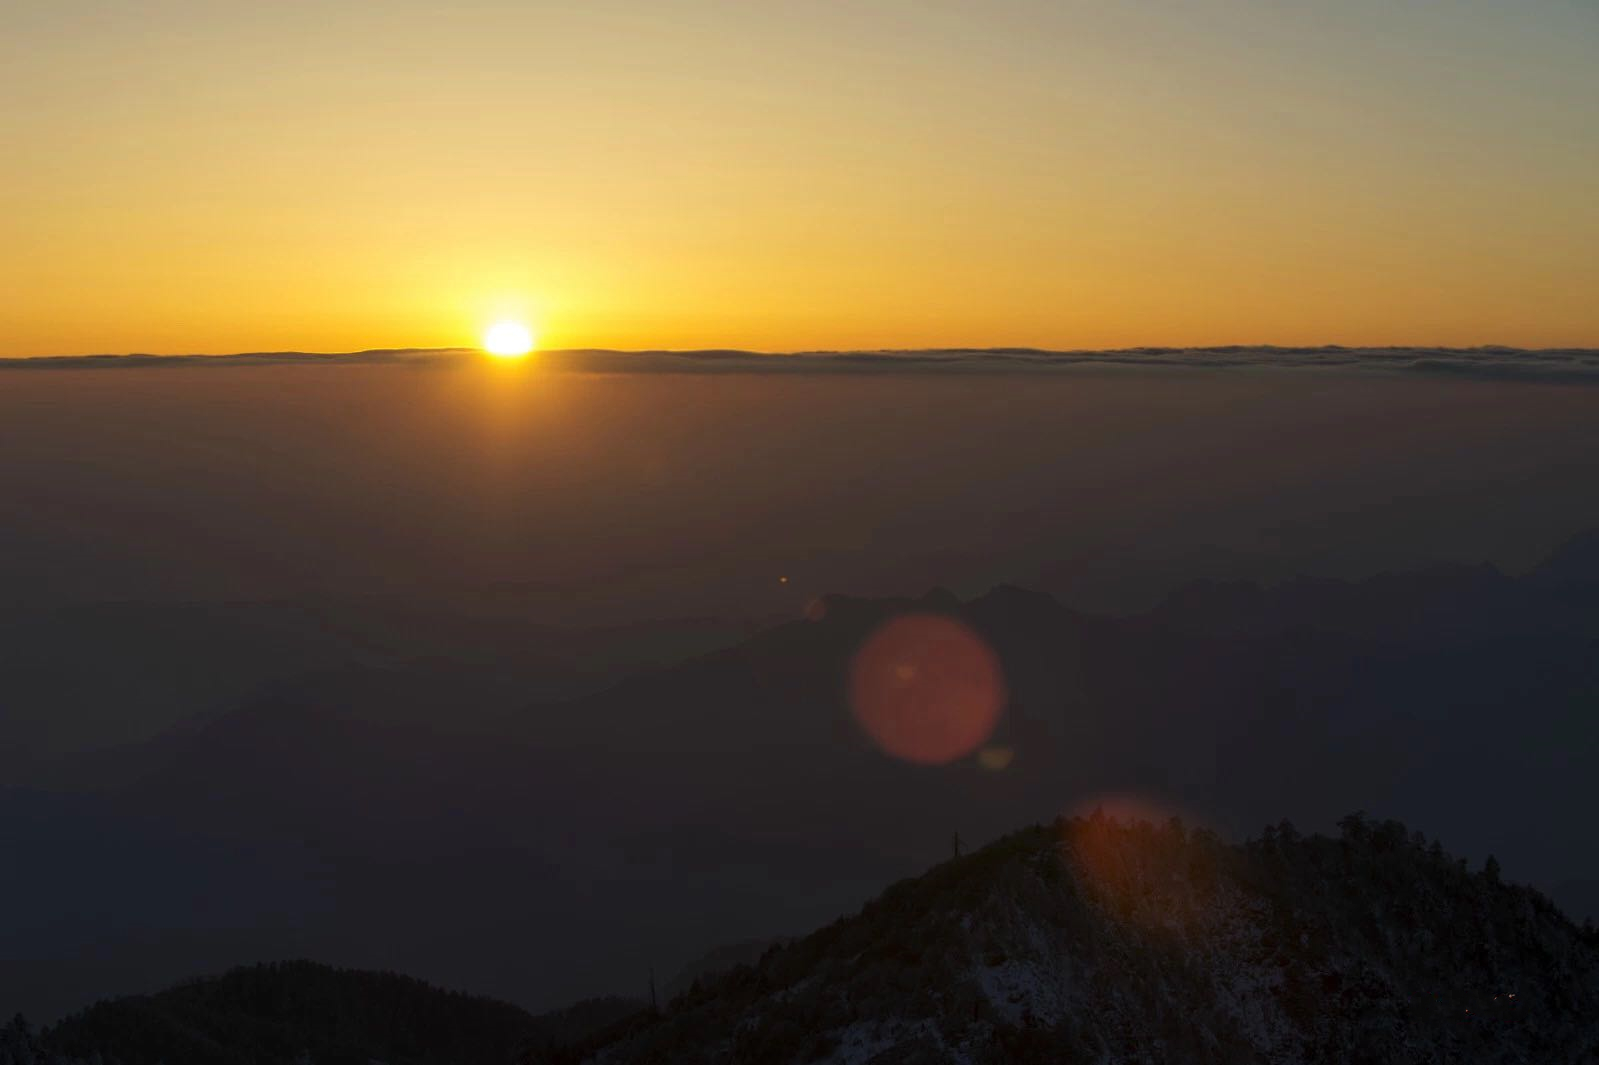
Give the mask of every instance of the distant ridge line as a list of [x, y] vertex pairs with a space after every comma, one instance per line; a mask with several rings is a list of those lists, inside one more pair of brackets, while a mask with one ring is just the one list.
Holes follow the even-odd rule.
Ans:
[[[573, 372], [626, 373], [879, 373], [890, 372], [1045, 373], [1096, 370], [1308, 371], [1379, 376], [1412, 375], [1569, 383], [1599, 383], [1599, 348], [1516, 348], [1494, 345], [1467, 347], [1394, 346], [1390, 347], [1223, 345], [1219, 346], [1055, 350], [1025, 347], [817, 350], [776, 353], [734, 349], [648, 350], [628, 351], [598, 348], [548, 350], [534, 356], [542, 367]], [[383, 348], [340, 353], [294, 351], [164, 355], [147, 353], [68, 355], [0, 359], [0, 370], [132, 369], [153, 367], [267, 365], [453, 365], [482, 356], [471, 348]]]

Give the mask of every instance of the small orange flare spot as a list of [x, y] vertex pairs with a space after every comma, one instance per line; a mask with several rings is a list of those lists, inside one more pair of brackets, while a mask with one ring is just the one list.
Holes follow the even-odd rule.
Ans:
[[781, 584], [785, 584], [789, 583], [789, 578], [785, 575], [779, 576], [778, 581]]
[[998, 657], [979, 635], [955, 618], [930, 614], [905, 614], [886, 621], [870, 635], [853, 660], [849, 681], [849, 702], [864, 730], [884, 752], [910, 762], [931, 765], [945, 764], [972, 753], [990, 737], [1006, 702], [1007, 691]]
[[1061, 825], [1066, 858], [1080, 882], [1093, 891], [1123, 919], [1152, 928], [1165, 928], [1174, 920], [1180, 923], [1191, 919], [1192, 908], [1202, 905], [1193, 885], [1178, 881], [1157, 907], [1150, 904], [1155, 897], [1147, 893], [1143, 870], [1161, 868], [1175, 852], [1164, 848], [1181, 846], [1180, 835], [1168, 834], [1166, 828], [1179, 811], [1151, 798], [1127, 793], [1109, 793], [1089, 798], [1075, 805]]
[[1006, 747], [989, 747], [979, 751], [977, 757], [978, 763], [981, 768], [991, 771], [1000, 771], [1008, 768], [1014, 759], [1015, 753], [1013, 749]]

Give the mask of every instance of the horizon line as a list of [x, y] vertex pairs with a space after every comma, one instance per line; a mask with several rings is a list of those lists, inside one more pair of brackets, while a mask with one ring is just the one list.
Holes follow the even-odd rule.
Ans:
[[[794, 373], [827, 374], [916, 373], [1018, 374], [1175, 371], [1346, 374], [1387, 377], [1424, 376], [1552, 383], [1599, 384], [1599, 347], [1522, 348], [1499, 345], [1468, 347], [1407, 345], [1385, 346], [1235, 344], [1185, 347], [1152, 346], [1096, 349], [1050, 349], [1033, 347], [829, 349], [765, 352], [732, 348], [654, 349], [565, 348], [535, 351], [529, 360], [544, 370], [584, 373]], [[22, 371], [251, 366], [357, 366], [361, 365], [448, 366], [489, 358], [481, 349], [468, 347], [366, 349], [348, 352], [261, 351], [224, 354], [160, 354], [146, 353], [0, 357], [0, 370]]]
[[[742, 348], [729, 346], [624, 348], [590, 345], [533, 349], [530, 355], [565, 354], [700, 355], [739, 355], [773, 357], [864, 354], [911, 355], [946, 353], [1060, 355], [1268, 352], [1289, 353], [1330, 352], [1410, 352], [1532, 354], [1573, 354], [1599, 356], [1599, 345], [1557, 345], [1527, 346], [1492, 343], [1468, 344], [1306, 344], [1229, 342], [1208, 344], [1144, 344], [1107, 347], [1054, 347], [1020, 344], [830, 347], [775, 349]], [[484, 349], [473, 345], [443, 346], [408, 345], [329, 351], [296, 348], [225, 351], [172, 351], [78, 352], [0, 356], [0, 363], [81, 360], [229, 359], [279, 357], [331, 359], [379, 355], [432, 355], [485, 354]]]

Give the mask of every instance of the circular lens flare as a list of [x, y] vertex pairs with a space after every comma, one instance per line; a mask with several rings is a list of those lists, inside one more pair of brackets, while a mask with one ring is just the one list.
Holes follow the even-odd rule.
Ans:
[[527, 355], [534, 348], [534, 338], [530, 329], [522, 323], [513, 321], [500, 321], [490, 326], [485, 332], [483, 339], [483, 347], [489, 354], [503, 358], [515, 358]]
[[1008, 694], [997, 656], [981, 637], [963, 623], [943, 615], [909, 614], [890, 619], [875, 630], [855, 655], [849, 681], [850, 707], [869, 736], [888, 754], [907, 761], [929, 765], [946, 764], [973, 752], [989, 738], [997, 723]]

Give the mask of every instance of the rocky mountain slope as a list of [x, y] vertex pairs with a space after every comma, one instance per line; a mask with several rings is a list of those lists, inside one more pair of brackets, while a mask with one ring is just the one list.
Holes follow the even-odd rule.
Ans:
[[856, 915], [693, 988], [659, 1013], [631, 1017], [582, 1047], [529, 1058], [540, 1063], [740, 1062], [959, 1063], [1035, 1061], [1124, 1063], [1475, 1062], [1579, 1062], [1599, 1056], [1599, 935], [1571, 924], [1541, 893], [1501, 882], [1496, 861], [1475, 873], [1399, 823], [1344, 818], [1341, 838], [1302, 837], [1285, 823], [1244, 846], [1227, 845], [1206, 831], [1115, 820], [1097, 813], [1023, 831], [891, 888]]

